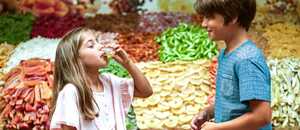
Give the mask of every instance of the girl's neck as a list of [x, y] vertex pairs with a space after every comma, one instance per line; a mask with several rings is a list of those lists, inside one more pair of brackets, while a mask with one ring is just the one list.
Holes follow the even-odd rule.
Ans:
[[91, 70], [88, 70], [87, 68], [87, 74], [89, 81], [91, 89], [97, 91], [103, 91], [103, 86], [101, 80], [99, 78], [99, 74], [98, 69], [94, 70], [95, 69]]
[[249, 38], [249, 37], [245, 29], [239, 29], [239, 30], [232, 34], [229, 39], [225, 40], [226, 45], [225, 54], [227, 54], [233, 51], [237, 48], [244, 43], [244, 41], [248, 40]]

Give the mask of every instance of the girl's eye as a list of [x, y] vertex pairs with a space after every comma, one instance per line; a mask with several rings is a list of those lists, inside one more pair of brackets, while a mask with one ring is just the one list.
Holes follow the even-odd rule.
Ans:
[[86, 47], [90, 48], [94, 48], [97, 43], [96, 41], [92, 41], [92, 40], [88, 42], [88, 46]]
[[94, 42], [90, 41], [87, 47], [89, 48], [93, 48], [95, 44]]
[[93, 45], [89, 45], [88, 48], [93, 48], [95, 46]]

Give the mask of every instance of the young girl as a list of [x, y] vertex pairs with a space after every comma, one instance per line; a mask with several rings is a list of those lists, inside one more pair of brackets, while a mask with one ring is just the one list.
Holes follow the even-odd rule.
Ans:
[[115, 54], [112, 57], [125, 68], [132, 76], [133, 80], [122, 78], [109, 74], [99, 74], [98, 69], [108, 66], [108, 59], [103, 50], [106, 46], [97, 40], [96, 32], [92, 30], [84, 28], [79, 28], [67, 33], [59, 44], [56, 52], [53, 95], [54, 93], [52, 116], [50, 128], [52, 130], [126, 130], [125, 118], [127, 111], [131, 104], [133, 96], [144, 98], [149, 97], [153, 93], [150, 85], [148, 81], [140, 71], [131, 61], [128, 57], [125, 51], [118, 47], [114, 47]]

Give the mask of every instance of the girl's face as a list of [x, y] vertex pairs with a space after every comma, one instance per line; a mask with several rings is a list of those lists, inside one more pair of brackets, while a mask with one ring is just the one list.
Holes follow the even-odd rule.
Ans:
[[202, 26], [207, 29], [209, 37], [214, 40], [218, 41], [219, 40], [225, 40], [227, 36], [228, 35], [225, 35], [230, 33], [230, 28], [229, 26], [224, 24], [225, 23], [224, 19], [221, 15], [217, 14], [215, 14], [211, 16], [205, 16], [202, 23]]
[[83, 40], [83, 42], [79, 50], [79, 55], [80, 59], [86, 67], [93, 68], [102, 68], [107, 66], [108, 64], [108, 59], [107, 57], [101, 49], [104, 47], [103, 45], [97, 42], [95, 33], [94, 33], [91, 31], [87, 32], [82, 34]]

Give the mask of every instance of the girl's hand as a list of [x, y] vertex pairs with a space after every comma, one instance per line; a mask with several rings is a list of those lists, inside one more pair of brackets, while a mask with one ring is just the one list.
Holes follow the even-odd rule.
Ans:
[[219, 130], [218, 125], [217, 123], [211, 122], [206, 122], [201, 126], [201, 130]]
[[114, 59], [119, 63], [125, 67], [129, 64], [130, 60], [129, 56], [128, 55], [122, 48], [118, 47], [119, 48], [116, 48], [115, 52], [112, 56], [113, 60]]

